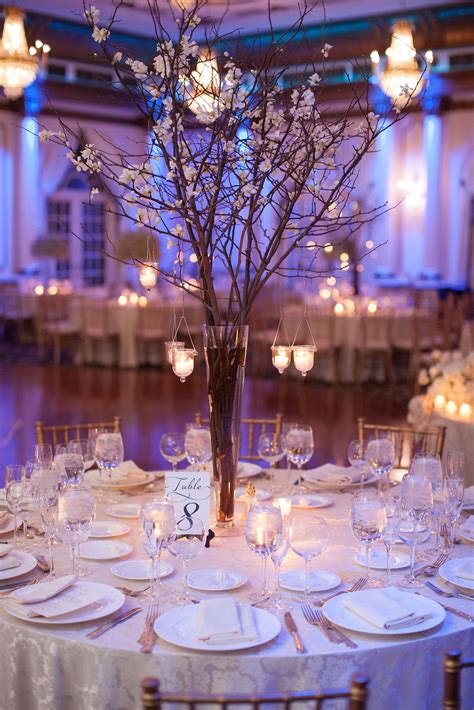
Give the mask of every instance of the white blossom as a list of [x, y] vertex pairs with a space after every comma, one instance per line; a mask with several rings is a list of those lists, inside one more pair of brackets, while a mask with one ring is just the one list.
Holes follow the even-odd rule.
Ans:
[[327, 43], [326, 42], [321, 50], [321, 54], [326, 58], [330, 57], [329, 56], [329, 53], [333, 46]]
[[100, 44], [105, 42], [108, 38], [110, 36], [110, 32], [108, 29], [104, 28], [99, 28], [98, 26], [94, 26], [92, 34], [94, 41]]
[[112, 60], [112, 64], [117, 64], [122, 60], [123, 56], [122, 52], [118, 51], [114, 53]]
[[83, 15], [92, 25], [97, 25], [100, 19], [101, 11], [92, 4], [89, 9], [85, 10]]
[[41, 142], [46, 142], [50, 140], [50, 139], [54, 134], [54, 133], [48, 130], [44, 129], [40, 131], [38, 135]]
[[321, 78], [317, 72], [314, 72], [309, 78], [309, 84], [312, 86], [314, 86], [320, 83], [321, 79]]
[[184, 232], [182, 225], [178, 223], [170, 230], [171, 234], [172, 234], [177, 237], [180, 238], [183, 236]]
[[148, 69], [146, 64], [139, 60], [133, 60], [129, 58], [126, 60], [126, 64], [128, 64], [137, 79], [141, 80], [146, 78], [148, 73]]

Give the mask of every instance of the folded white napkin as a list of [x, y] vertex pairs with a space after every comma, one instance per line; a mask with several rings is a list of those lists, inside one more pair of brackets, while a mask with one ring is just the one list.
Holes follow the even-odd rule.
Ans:
[[470, 505], [468, 506], [470, 506], [474, 505], [474, 485], [472, 485], [464, 489], [464, 506]]
[[327, 463], [314, 469], [311, 469], [304, 472], [304, 478], [316, 482], [337, 485], [346, 485], [360, 481], [361, 475], [360, 471], [351, 466], [347, 467], [338, 466], [331, 463]]
[[236, 604], [232, 598], [224, 598], [213, 600], [202, 600], [197, 608], [196, 617], [196, 633], [197, 639], [210, 645], [230, 644], [236, 642], [258, 640], [259, 634], [255, 620], [253, 608], [248, 604]]
[[15, 591], [8, 595], [9, 600], [22, 604], [32, 604], [46, 601], [56, 596], [72, 585], [76, 580], [76, 575], [66, 575], [53, 580], [40, 583], [35, 585], [31, 585]]
[[5, 556], [11, 552], [14, 548], [13, 545], [9, 544], [4, 544], [0, 545], [0, 558]]
[[18, 567], [21, 565], [21, 561], [16, 558], [12, 556], [5, 556], [0, 559], [0, 571], [4, 571]]
[[458, 566], [455, 572], [456, 577], [469, 580], [474, 580], [474, 559], [466, 559], [464, 563]]
[[382, 629], [391, 630], [401, 629], [420, 624], [430, 616], [418, 614], [411, 608], [411, 600], [409, 596], [392, 587], [384, 589], [375, 589], [347, 594], [343, 599], [344, 606], [358, 616], [374, 626]]

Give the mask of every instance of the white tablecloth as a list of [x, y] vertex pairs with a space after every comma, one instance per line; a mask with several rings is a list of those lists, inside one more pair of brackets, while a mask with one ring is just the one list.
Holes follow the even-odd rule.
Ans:
[[[188, 651], [158, 640], [152, 655], [139, 654], [136, 640], [142, 629], [145, 612], [116, 627], [95, 641], [86, 640], [86, 633], [98, 623], [51, 629], [12, 619], [0, 611], [0, 709], [9, 710], [133, 710], [139, 708], [139, 682], [146, 674], [159, 676], [164, 690], [218, 694], [232, 691], [244, 693], [295, 691], [348, 684], [352, 672], [359, 671], [371, 677], [370, 709], [425, 710], [442, 707], [442, 659], [445, 651], [454, 647], [472, 653], [473, 625], [448, 613], [442, 627], [422, 634], [384, 638], [348, 633], [360, 645], [355, 651], [329, 643], [319, 631], [305, 623], [297, 604], [293, 602], [293, 614], [308, 651], [306, 655], [296, 656], [291, 638], [284, 628], [273, 643], [247, 652], [207, 653]], [[330, 525], [330, 547], [313, 566], [338, 572], [347, 580], [361, 576], [365, 571], [351, 560], [358, 546], [349, 529], [348, 517], [351, 495], [330, 493], [335, 505], [318, 511]], [[211, 547], [191, 564], [191, 568], [224, 567], [244, 571], [253, 584], [261, 584], [260, 560], [248, 550], [243, 537], [214, 539]], [[122, 582], [109, 573], [110, 562], [86, 562], [95, 570], [90, 579], [119, 586]], [[135, 523], [133, 533], [122, 539], [135, 545], [134, 556], [143, 557]], [[282, 571], [302, 566], [302, 560], [290, 552]], [[463, 687], [466, 697], [473, 697], [473, 674], [467, 671]], [[181, 572], [175, 559], [167, 557], [178, 570], [165, 582], [179, 584]], [[449, 600], [466, 611], [474, 605], [466, 600]], [[64, 568], [67, 550], [56, 548], [55, 553]], [[455, 551], [463, 555], [472, 554], [472, 548], [460, 544]], [[139, 598], [126, 599], [127, 608], [146, 603]], [[236, 596], [243, 598], [249, 590], [245, 589]]]

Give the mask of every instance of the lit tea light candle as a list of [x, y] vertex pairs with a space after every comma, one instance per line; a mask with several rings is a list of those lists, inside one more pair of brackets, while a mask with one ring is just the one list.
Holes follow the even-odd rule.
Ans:
[[144, 296], [140, 296], [138, 301], [138, 305], [141, 307], [146, 307], [148, 302], [146, 297]]
[[456, 414], [457, 410], [457, 406], [454, 401], [450, 400], [446, 403], [445, 408], [445, 413], [450, 416], [452, 416]]
[[141, 266], [139, 272], [139, 280], [142, 287], [148, 290], [154, 287], [157, 283], [157, 265], [155, 264]]
[[281, 375], [289, 365], [291, 360], [291, 346], [272, 346], [272, 362], [273, 364]]
[[172, 365], [173, 357], [173, 351], [174, 349], [178, 350], [182, 350], [184, 348], [185, 342], [172, 340], [172, 341], [165, 341], [166, 357], [168, 362]]
[[128, 302], [126, 295], [122, 294], [117, 299], [119, 305], [122, 306], [126, 306]]
[[369, 301], [367, 308], [368, 312], [371, 314], [373, 314], [377, 312], [378, 306], [376, 301]]
[[434, 406], [437, 412], [438, 411], [443, 411], [446, 403], [446, 399], [444, 395], [439, 394], [435, 396], [434, 401]]
[[299, 346], [293, 346], [293, 351], [294, 363], [297, 370], [301, 372], [303, 377], [305, 377], [308, 371], [311, 370], [314, 365], [314, 358], [317, 348], [312, 345], [303, 345]]
[[40, 284], [36, 286], [34, 290], [36, 295], [43, 295], [44, 293], [44, 286]]
[[49, 285], [48, 292], [51, 295], [56, 295], [58, 292], [58, 287], [54, 285], [50, 286]]
[[472, 406], [467, 403], [462, 403], [459, 409], [459, 413], [460, 417], [466, 420], [470, 420], [472, 415]]
[[136, 305], [138, 304], [139, 298], [138, 294], [137, 294], [134, 292], [133, 291], [130, 295], [129, 300], [131, 304]]
[[344, 305], [341, 303], [336, 303], [334, 307], [334, 311], [336, 315], [340, 316], [344, 314]]
[[173, 372], [179, 377], [181, 382], [185, 382], [187, 377], [192, 374], [194, 367], [194, 358], [197, 352], [193, 349], [183, 349], [179, 350], [173, 348], [172, 365]]

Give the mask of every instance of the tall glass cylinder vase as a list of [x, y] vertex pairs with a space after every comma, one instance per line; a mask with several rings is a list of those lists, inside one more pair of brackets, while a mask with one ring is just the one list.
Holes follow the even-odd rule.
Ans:
[[216, 507], [217, 527], [230, 528], [234, 525], [234, 498], [239, 449], [242, 394], [243, 390], [248, 336], [248, 326], [212, 326], [204, 325], [204, 345], [206, 359], [214, 478], [217, 483]]

